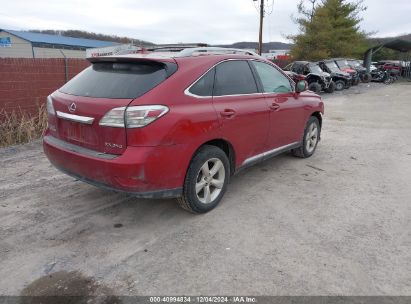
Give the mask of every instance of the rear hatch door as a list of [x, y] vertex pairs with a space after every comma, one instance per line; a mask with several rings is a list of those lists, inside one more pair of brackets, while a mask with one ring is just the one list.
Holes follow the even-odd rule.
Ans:
[[127, 144], [126, 131], [124, 126], [103, 126], [99, 125], [100, 120], [110, 111], [115, 108], [120, 108], [119, 111], [124, 110], [134, 99], [143, 95], [163, 81], [168, 77], [167, 64], [158, 61], [142, 60], [126, 61], [126, 58], [116, 59], [104, 58], [104, 61], [95, 62], [57, 91], [51, 96], [56, 114], [56, 136], [65, 141], [103, 153], [121, 154], [125, 151]]
[[126, 147], [126, 133], [123, 127], [110, 127], [100, 126], [99, 122], [104, 115], [109, 111], [114, 108], [127, 106], [133, 99], [119, 99], [99, 98], [78, 96], [62, 93], [59, 90], [52, 95], [53, 104], [56, 112], [56, 129], [57, 137], [67, 142], [103, 153], [116, 154], [122, 154]]

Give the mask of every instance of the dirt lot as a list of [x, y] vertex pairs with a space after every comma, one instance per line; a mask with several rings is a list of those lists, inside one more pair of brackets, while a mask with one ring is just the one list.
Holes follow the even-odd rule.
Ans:
[[398, 83], [390, 86], [374, 84], [331, 95], [324, 95], [326, 111], [322, 141], [313, 157], [304, 161], [286, 154], [260, 164], [233, 178], [227, 194], [219, 207], [206, 215], [196, 216], [179, 209], [173, 200], [141, 200], [98, 189], [61, 174], [51, 166], [43, 154], [40, 142], [0, 150], [0, 295], [59, 294], [83, 293], [129, 295], [205, 295], [411, 295], [411, 83]]

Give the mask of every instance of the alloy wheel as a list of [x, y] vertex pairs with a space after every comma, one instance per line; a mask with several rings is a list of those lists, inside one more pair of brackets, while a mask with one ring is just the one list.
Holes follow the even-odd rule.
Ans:
[[219, 195], [224, 185], [225, 177], [225, 170], [223, 162], [217, 158], [213, 158], [206, 161], [200, 169], [197, 176], [195, 187], [195, 191], [198, 199], [201, 203], [208, 204], [213, 202]]
[[318, 128], [316, 124], [315, 122], [311, 123], [307, 131], [306, 136], [306, 149], [308, 153], [312, 153], [315, 148], [318, 140]]

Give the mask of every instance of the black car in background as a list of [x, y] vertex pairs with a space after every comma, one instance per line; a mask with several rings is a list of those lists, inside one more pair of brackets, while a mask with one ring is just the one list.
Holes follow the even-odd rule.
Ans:
[[371, 78], [371, 76], [368, 72], [367, 74], [367, 69], [363, 66], [361, 61], [360, 60], [352, 59], [347, 59], [347, 61], [349, 65], [351, 68], [356, 70], [359, 75], [360, 80], [365, 83], [366, 83], [370, 82]]
[[[316, 93], [323, 91], [330, 93], [334, 92], [335, 88], [335, 84], [332, 79], [329, 73], [323, 71], [317, 63], [310, 62], [306, 61], [295, 61], [286, 66], [284, 70], [294, 73], [298, 75], [303, 75], [308, 84], [308, 89]], [[293, 79], [297, 77], [297, 75], [289, 74]]]
[[324, 61], [319, 61], [318, 64], [321, 68], [323, 70], [331, 75], [331, 77], [335, 84], [335, 88], [337, 91], [342, 90], [345, 88], [348, 89], [352, 84], [352, 78], [350, 74], [342, 71], [341, 70], [335, 62], [334, 60], [322, 60]]
[[359, 73], [349, 65], [348, 60], [343, 58], [336, 58], [330, 60], [334, 60], [337, 65], [341, 71], [345, 72], [350, 74], [352, 78], [352, 85], [358, 85], [360, 81]]

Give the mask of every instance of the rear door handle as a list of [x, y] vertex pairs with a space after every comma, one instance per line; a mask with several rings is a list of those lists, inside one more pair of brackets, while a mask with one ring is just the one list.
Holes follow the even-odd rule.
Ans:
[[280, 109], [280, 105], [274, 102], [270, 105], [270, 109], [275, 110], [276, 111]]
[[228, 118], [231, 118], [235, 116], [236, 112], [234, 110], [230, 109], [224, 109], [224, 111], [221, 111], [220, 114], [222, 117]]

